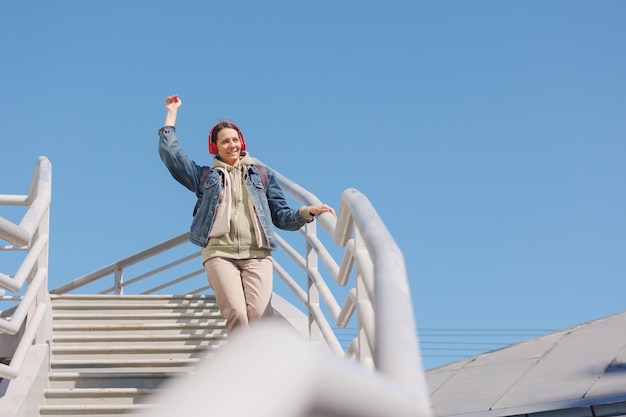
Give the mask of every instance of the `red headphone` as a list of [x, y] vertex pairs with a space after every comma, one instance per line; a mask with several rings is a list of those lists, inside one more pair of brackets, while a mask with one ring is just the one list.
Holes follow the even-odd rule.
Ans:
[[224, 128], [231, 128], [237, 131], [241, 144], [241, 151], [245, 151], [246, 147], [244, 136], [242, 132], [237, 125], [231, 122], [227, 122], [228, 125], [225, 125], [224, 121], [223, 121], [216, 124], [210, 131], [208, 138], [208, 145], [209, 153], [214, 155], [218, 155], [218, 150], [216, 141], [218, 141], [216, 137], [214, 142], [212, 139], [214, 131], [220, 124]]

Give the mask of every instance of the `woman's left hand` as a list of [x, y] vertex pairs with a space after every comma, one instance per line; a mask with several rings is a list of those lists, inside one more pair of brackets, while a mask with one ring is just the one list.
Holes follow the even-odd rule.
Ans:
[[334, 209], [326, 204], [322, 204], [322, 205], [309, 206], [309, 213], [312, 215], [317, 215], [319, 214], [328, 212], [336, 216]]

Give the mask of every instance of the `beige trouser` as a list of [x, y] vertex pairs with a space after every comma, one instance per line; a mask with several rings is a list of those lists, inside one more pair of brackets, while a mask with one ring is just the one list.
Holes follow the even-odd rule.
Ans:
[[226, 319], [226, 326], [229, 333], [237, 327], [249, 327], [249, 322], [272, 314], [271, 302], [273, 271], [271, 258], [251, 259], [244, 259], [240, 260], [215, 257], [206, 261], [204, 267], [209, 283], [215, 294], [218, 306], [222, 314]]

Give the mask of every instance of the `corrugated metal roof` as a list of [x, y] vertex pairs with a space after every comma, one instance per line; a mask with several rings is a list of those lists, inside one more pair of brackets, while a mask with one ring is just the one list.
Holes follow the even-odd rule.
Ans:
[[477, 356], [429, 370], [426, 374], [435, 413], [438, 417], [450, 416], [495, 417], [542, 413], [584, 417], [614, 416], [626, 414], [626, 311], [618, 314], [545, 335]]

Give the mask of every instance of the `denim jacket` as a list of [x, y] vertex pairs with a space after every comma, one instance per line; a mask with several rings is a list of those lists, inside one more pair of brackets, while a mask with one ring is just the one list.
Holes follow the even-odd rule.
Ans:
[[[198, 196], [202, 194], [200, 204], [192, 220], [189, 239], [192, 243], [204, 247], [208, 244], [209, 235], [224, 186], [224, 181], [220, 172], [211, 168], [205, 181], [201, 185], [201, 175], [206, 166], [201, 166], [192, 161], [180, 147], [175, 131], [175, 126], [164, 126], [159, 131], [159, 153], [163, 162], [171, 174], [176, 180]], [[303, 217], [302, 210], [296, 210], [289, 207], [282, 191], [272, 171], [267, 168], [267, 188], [266, 190], [257, 167], [250, 165], [246, 177], [246, 185], [261, 227], [271, 250], [275, 250], [277, 246], [272, 224], [281, 229], [292, 231], [300, 229], [308, 221]]]

